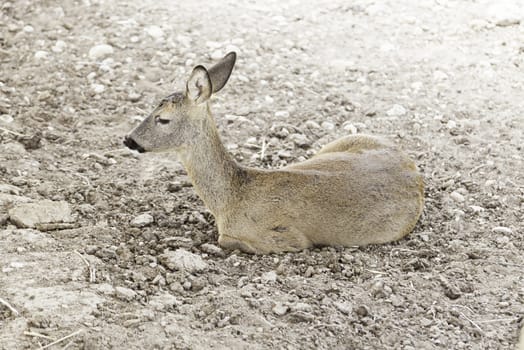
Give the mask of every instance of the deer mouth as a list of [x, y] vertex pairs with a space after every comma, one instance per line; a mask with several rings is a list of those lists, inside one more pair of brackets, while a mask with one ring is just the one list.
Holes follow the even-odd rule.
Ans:
[[125, 146], [127, 146], [129, 149], [138, 151], [140, 153], [144, 153], [145, 151], [145, 149], [141, 146], [133, 139], [130, 137], [126, 136], [123, 142]]

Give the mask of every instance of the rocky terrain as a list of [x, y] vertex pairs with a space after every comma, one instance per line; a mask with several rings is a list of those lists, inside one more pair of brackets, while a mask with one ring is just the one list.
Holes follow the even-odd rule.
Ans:
[[[51, 1], [7, 0], [0, 5], [0, 349], [494, 349], [514, 349], [524, 316], [524, 163], [524, 4], [518, 1], [457, 0], [393, 1], [192, 1]], [[423, 216], [412, 234], [396, 243], [358, 248], [327, 247], [286, 254], [250, 255], [218, 248], [215, 221], [195, 193], [183, 168], [171, 154], [137, 154], [124, 148], [121, 139], [167, 95], [182, 88], [192, 67], [198, 64], [209, 66], [231, 49], [238, 52], [238, 62], [229, 83], [211, 102], [223, 141], [240, 164], [274, 169], [310, 157], [323, 145], [345, 134], [366, 133], [386, 136], [408, 152], [426, 177], [426, 202]]]

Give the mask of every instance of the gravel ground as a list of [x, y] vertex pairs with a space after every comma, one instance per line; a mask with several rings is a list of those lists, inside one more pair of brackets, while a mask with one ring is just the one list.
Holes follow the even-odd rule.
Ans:
[[[10, 0], [0, 3], [0, 349], [31, 349], [60, 340], [53, 348], [84, 349], [513, 349], [524, 322], [524, 187], [523, 183], [524, 103], [524, 5], [519, 1], [339, 1], [190, 1], [43, 1]], [[238, 51], [238, 63], [228, 84], [211, 102], [223, 141], [240, 164], [274, 169], [312, 156], [321, 146], [345, 134], [364, 133], [387, 136], [415, 159], [426, 180], [426, 210], [413, 233], [397, 243], [359, 248], [325, 247], [295, 253], [258, 256], [218, 248], [214, 219], [196, 195], [180, 163], [170, 154], [136, 154], [122, 147], [122, 138], [165, 96], [182, 87], [195, 64], [211, 64], [230, 50]]]

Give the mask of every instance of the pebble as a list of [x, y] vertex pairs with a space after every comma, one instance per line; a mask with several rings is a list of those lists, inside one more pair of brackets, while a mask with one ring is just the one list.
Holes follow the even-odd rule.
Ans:
[[94, 84], [91, 84], [91, 89], [97, 94], [101, 93], [105, 91], [105, 86], [101, 84], [96, 83], [92, 83]]
[[57, 40], [55, 44], [52, 48], [51, 50], [56, 53], [64, 52], [63, 51], [67, 45], [64, 41], [60, 40]]
[[454, 121], [453, 120], [449, 120], [446, 125], [447, 128], [449, 129], [453, 129], [457, 127], [457, 123]]
[[131, 102], [138, 102], [140, 100], [141, 96], [141, 94], [140, 93], [132, 92], [128, 94], [128, 100]]
[[279, 316], [283, 316], [284, 315], [288, 312], [289, 308], [289, 307], [281, 303], [277, 303], [272, 309], [272, 312], [277, 315]]
[[147, 213], [144, 213], [134, 218], [131, 222], [131, 226], [135, 227], [139, 227], [139, 228], [148, 226], [154, 222], [154, 217], [151, 215]]
[[355, 309], [356, 314], [362, 317], [369, 315], [369, 311], [367, 307], [368, 306], [362, 305], [358, 307], [357, 307], [356, 311]]
[[182, 302], [178, 300], [177, 299], [176, 297], [166, 292], [158, 295], [151, 296], [148, 304], [158, 311], [161, 311], [172, 308], [173, 306], [177, 306], [182, 305]]
[[262, 273], [261, 280], [262, 282], [267, 284], [268, 283], [276, 282], [277, 280], [277, 275], [275, 271], [270, 271], [263, 274]]
[[497, 227], [492, 228], [492, 232], [496, 233], [511, 234], [513, 231], [508, 227], [501, 226], [497, 226]]
[[321, 127], [325, 130], [328, 131], [330, 131], [335, 129], [335, 125], [332, 123], [328, 121], [325, 121], [321, 123]]
[[39, 224], [56, 223], [66, 223], [74, 221], [71, 215], [71, 209], [68, 203], [64, 201], [57, 201], [44, 200], [33, 203], [26, 203], [18, 205], [9, 211], [10, 220], [19, 228], [33, 228]]
[[296, 133], [294, 133], [290, 135], [289, 138], [296, 146], [303, 148], [307, 148], [311, 146], [311, 142], [310, 141], [305, 135]]
[[475, 213], [483, 212], [486, 209], [480, 206], [472, 205], [468, 207]]
[[333, 302], [333, 304], [337, 310], [338, 310], [344, 314], [348, 315], [352, 312], [353, 308], [351, 304], [347, 302]]
[[91, 59], [97, 59], [113, 54], [114, 51], [112, 46], [107, 44], [100, 44], [94, 46], [90, 49], [88, 54]]
[[224, 253], [223, 249], [213, 244], [207, 243], [200, 245], [200, 249], [204, 252], [209, 254], [214, 255], [220, 256], [224, 254]]
[[274, 113], [274, 116], [277, 118], [288, 118], [290, 114], [289, 113], [288, 111], [278, 111]]
[[124, 287], [117, 286], [119, 287], [115, 287], [115, 295], [120, 299], [128, 301], [133, 300], [137, 295], [137, 294], [134, 290]]
[[402, 116], [406, 114], [407, 112], [405, 108], [401, 105], [397, 104], [395, 104], [385, 113], [389, 116]]
[[316, 122], [312, 120], [307, 120], [309, 121], [306, 121], [304, 125], [309, 128], [312, 129], [319, 129], [320, 127], [320, 125]]
[[35, 52], [34, 57], [36, 60], [40, 60], [46, 58], [48, 56], [48, 52], [46, 51], [39, 50]]
[[160, 39], [164, 36], [164, 32], [159, 26], [155, 25], [152, 25], [145, 28], [145, 32], [150, 36], [156, 39]]
[[192, 253], [184, 249], [180, 248], [175, 251], [169, 251], [159, 256], [159, 260], [166, 266], [171, 270], [175, 270], [184, 271], [191, 273], [204, 271], [208, 268], [208, 264], [198, 255]]
[[7, 114], [4, 114], [0, 115], [0, 122], [6, 123], [6, 124], [10, 123], [14, 121], [14, 119], [11, 115]]
[[349, 122], [344, 122], [342, 126], [343, 130], [347, 131], [351, 134], [357, 134], [358, 132], [358, 131], [357, 127]]
[[456, 202], [463, 202], [465, 201], [465, 197], [463, 195], [456, 191], [454, 191], [450, 194], [450, 198]]

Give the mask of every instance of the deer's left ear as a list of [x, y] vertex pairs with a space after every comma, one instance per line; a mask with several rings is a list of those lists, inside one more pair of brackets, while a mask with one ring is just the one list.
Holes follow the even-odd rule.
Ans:
[[198, 104], [206, 102], [210, 97], [213, 90], [211, 80], [208, 72], [205, 67], [199, 65], [194, 68], [188, 81], [186, 85], [186, 93], [187, 97], [195, 103]]

